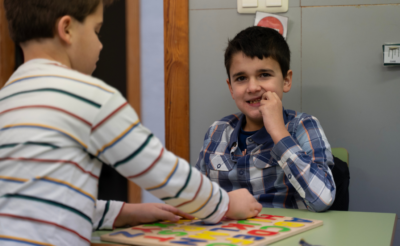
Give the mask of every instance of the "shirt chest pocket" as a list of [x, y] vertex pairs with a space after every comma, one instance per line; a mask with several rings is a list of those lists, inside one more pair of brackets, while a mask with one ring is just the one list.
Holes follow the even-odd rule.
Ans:
[[218, 171], [223, 171], [228, 172], [232, 170], [233, 168], [234, 163], [230, 160], [230, 158], [228, 154], [223, 154], [223, 155], [213, 153], [215, 154], [210, 154], [209, 158], [209, 162], [207, 163], [207, 167], [209, 170]]
[[273, 167], [279, 166], [278, 162], [270, 155], [270, 152], [266, 153], [263, 153], [251, 156], [249, 162], [250, 160], [250, 165], [255, 167], [258, 169], [265, 169]]

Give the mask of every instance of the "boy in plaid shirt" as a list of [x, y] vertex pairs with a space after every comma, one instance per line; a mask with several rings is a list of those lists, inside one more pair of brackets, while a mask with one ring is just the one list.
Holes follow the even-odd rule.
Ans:
[[291, 208], [306, 209], [317, 212], [328, 210], [335, 198], [336, 188], [330, 168], [334, 165], [330, 145], [318, 120], [313, 116], [291, 110], [284, 109], [281, 102], [283, 94], [291, 90], [293, 72], [289, 69], [290, 59], [290, 50], [284, 38], [274, 29], [253, 26], [241, 31], [233, 40], [229, 41], [225, 54], [225, 64], [228, 77], [226, 81], [232, 96], [241, 113], [230, 115], [214, 122], [207, 131], [201, 151], [196, 166], [201, 172], [217, 183], [228, 192], [236, 189], [245, 188], [265, 207]]

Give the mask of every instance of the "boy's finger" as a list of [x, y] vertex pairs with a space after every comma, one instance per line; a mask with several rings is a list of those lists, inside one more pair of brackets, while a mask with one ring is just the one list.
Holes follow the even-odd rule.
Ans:
[[265, 92], [262, 96], [262, 100], [268, 100], [268, 94], [267, 96], [268, 92], [269, 91]]
[[256, 209], [256, 211], [257, 209], [260, 213], [262, 209], [262, 205], [261, 204], [257, 202]]
[[160, 220], [165, 221], [165, 220], [173, 222], [177, 222], [180, 218], [179, 216], [175, 215], [175, 214], [168, 211], [163, 210], [159, 210], [159, 212], [157, 214], [157, 219]]
[[165, 210], [172, 213], [176, 215], [178, 215], [186, 219], [188, 219], [193, 220], [195, 217], [176, 208], [172, 206], [164, 204], [166, 205], [163, 206], [163, 210]]
[[273, 92], [272, 94], [277, 100], [281, 101], [281, 100], [276, 92]]
[[178, 215], [186, 219], [193, 220], [195, 217], [191, 215], [180, 210], [179, 209], [177, 215]]

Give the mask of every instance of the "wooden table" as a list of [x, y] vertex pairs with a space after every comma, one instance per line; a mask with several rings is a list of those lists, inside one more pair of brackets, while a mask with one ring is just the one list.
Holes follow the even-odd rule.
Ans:
[[[289, 209], [265, 208], [262, 211], [263, 214], [277, 215], [310, 219], [323, 220], [324, 225], [269, 245], [274, 246], [286, 246], [290, 245], [297, 246], [300, 240], [303, 239], [309, 243], [314, 245], [331, 246], [377, 245], [382, 246], [392, 245], [397, 219], [397, 215], [393, 213], [352, 212], [334, 211], [329, 211], [321, 213], [315, 213], [303, 210]], [[93, 233], [92, 242], [92, 246], [115, 246], [120, 244], [107, 243], [99, 240], [100, 235], [108, 233], [111, 231], [97, 231]]]

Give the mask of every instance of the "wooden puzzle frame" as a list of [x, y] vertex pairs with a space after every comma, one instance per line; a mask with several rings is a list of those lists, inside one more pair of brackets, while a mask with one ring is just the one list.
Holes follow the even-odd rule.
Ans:
[[169, 222], [162, 222], [140, 225], [100, 236], [102, 240], [106, 241], [137, 245], [152, 246], [171, 246], [175, 245], [204, 246], [223, 246], [248, 245], [253, 246], [264, 245], [272, 243], [297, 234], [323, 225], [323, 221], [281, 216], [263, 214], [256, 217], [245, 220], [224, 220], [217, 224], [210, 225], [206, 224], [199, 220], [181, 220], [175, 223]]

